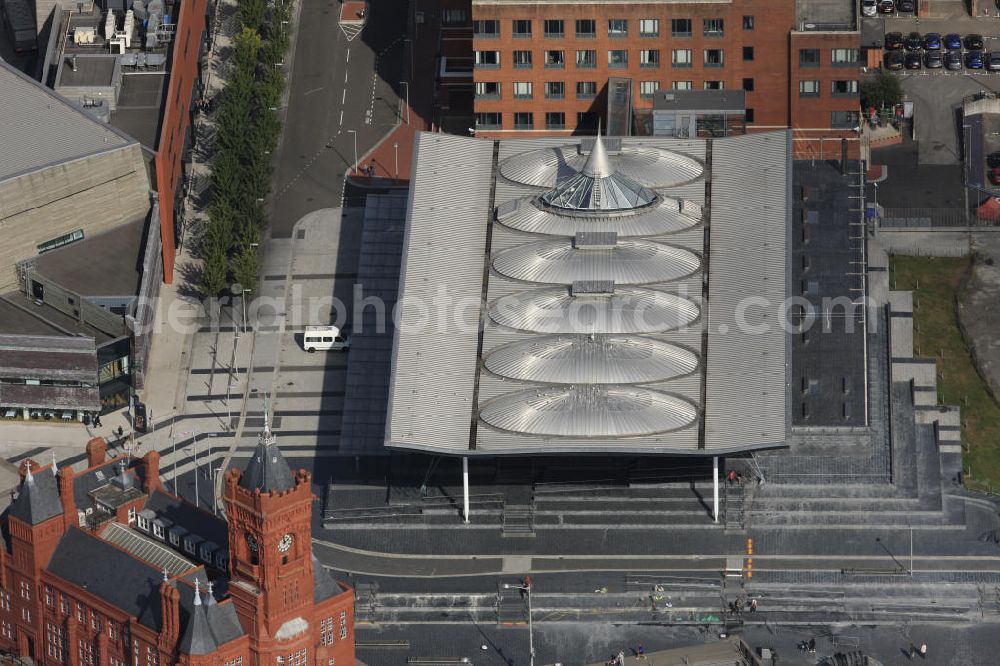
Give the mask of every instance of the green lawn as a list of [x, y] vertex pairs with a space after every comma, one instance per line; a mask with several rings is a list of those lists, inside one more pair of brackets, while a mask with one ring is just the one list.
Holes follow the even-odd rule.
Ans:
[[960, 405], [962, 417], [962, 435], [967, 483], [968, 487], [1000, 489], [1000, 408], [989, 392], [986, 384], [976, 369], [958, 325], [956, 303], [970, 270], [971, 261], [966, 258], [938, 258], [893, 256], [890, 263], [890, 285], [893, 290], [914, 291], [914, 344], [916, 356], [936, 357], [938, 377], [937, 383], [939, 404]]

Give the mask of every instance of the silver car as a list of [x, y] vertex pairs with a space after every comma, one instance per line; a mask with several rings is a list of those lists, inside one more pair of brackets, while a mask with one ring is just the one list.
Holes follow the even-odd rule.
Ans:
[[873, 17], [877, 15], [877, 0], [861, 0], [861, 7], [862, 15], [866, 17]]

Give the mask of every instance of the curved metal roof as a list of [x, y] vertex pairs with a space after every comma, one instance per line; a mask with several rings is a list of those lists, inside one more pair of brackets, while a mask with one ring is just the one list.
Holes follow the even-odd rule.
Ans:
[[700, 314], [699, 305], [681, 296], [652, 289], [632, 287], [616, 288], [614, 294], [575, 296], [565, 287], [526, 290], [500, 298], [489, 307], [489, 316], [497, 324], [519, 330], [541, 333], [620, 334], [635, 333], [656, 333], [684, 327], [697, 320]]
[[517, 200], [518, 205], [509, 212], [498, 211], [498, 221], [505, 226], [522, 232], [559, 236], [573, 236], [580, 231], [616, 232], [619, 237], [653, 236], [679, 232], [696, 225], [701, 221], [702, 208], [699, 204], [660, 196], [657, 204], [632, 213], [608, 211], [607, 215], [596, 214], [570, 215], [557, 213], [550, 209], [539, 208], [535, 203], [535, 197]]
[[581, 280], [609, 280], [619, 284], [643, 284], [668, 282], [691, 275], [701, 267], [701, 261], [697, 255], [687, 249], [645, 240], [622, 240], [612, 247], [592, 248], [577, 248], [571, 239], [554, 239], [529, 243], [500, 252], [493, 260], [494, 270], [508, 278], [529, 282], [568, 285]]
[[557, 384], [633, 384], [667, 380], [686, 375], [696, 370], [699, 363], [698, 356], [688, 349], [652, 338], [634, 336], [555, 335], [521, 341], [505, 345], [494, 350], [485, 358], [484, 365], [490, 372], [510, 379]]
[[599, 131], [586, 162], [576, 175], [564, 181], [551, 190], [541, 195], [540, 200], [545, 205], [557, 208], [583, 211], [606, 210], [629, 210], [647, 207], [656, 202], [657, 194], [617, 172], [611, 164]]
[[[611, 170], [647, 188], [657, 188], [672, 187], [695, 179], [702, 175], [704, 167], [697, 159], [678, 153], [654, 147], [636, 146], [624, 146], [618, 154], [606, 156]], [[512, 156], [499, 164], [502, 176], [514, 182], [531, 186], [550, 189], [581, 172], [590, 156], [579, 154], [578, 144], [564, 146], [543, 148]]]
[[502, 396], [487, 403], [480, 412], [480, 418], [489, 425], [502, 430], [526, 434], [560, 437], [596, 438], [640, 436], [667, 432], [689, 426], [697, 421], [698, 409], [687, 400], [663, 392], [637, 387], [572, 385], [572, 386], [532, 389]]

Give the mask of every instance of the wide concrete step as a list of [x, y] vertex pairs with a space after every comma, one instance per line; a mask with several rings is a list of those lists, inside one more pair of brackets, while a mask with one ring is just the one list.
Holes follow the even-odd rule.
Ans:
[[771, 526], [825, 528], [837, 526], [847, 527], [870, 526], [885, 526], [897, 528], [925, 526], [945, 526], [964, 530], [964, 525], [952, 522], [949, 516], [941, 510], [916, 510], [871, 512], [842, 510], [819, 512], [806, 511], [796, 512], [775, 512], [759, 511], [755, 509], [750, 522], [753, 529]]
[[820, 483], [802, 484], [769, 482], [756, 488], [755, 497], [759, 499], [765, 499], [769, 497], [792, 498], [818, 498], [887, 497], [910, 496], [916, 492], [911, 489], [904, 488], [896, 484], [844, 484], [836, 483], [824, 484]]
[[714, 523], [711, 517], [707, 513], [690, 511], [673, 513], [659, 512], [644, 514], [633, 512], [624, 515], [603, 512], [595, 513], [544, 513], [536, 512], [534, 516], [534, 524], [536, 528], [563, 526], [605, 526], [611, 528], [624, 529], [629, 527], [674, 526], [693, 526], [704, 525], [722, 528], [721, 524]]

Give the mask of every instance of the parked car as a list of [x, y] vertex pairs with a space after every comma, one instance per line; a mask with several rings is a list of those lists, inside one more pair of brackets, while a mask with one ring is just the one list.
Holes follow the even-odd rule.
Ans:
[[861, 5], [862, 15], [866, 17], [871, 17], [876, 16], [877, 10], [877, 0], [861, 0]]
[[923, 40], [921, 36], [918, 32], [910, 32], [906, 37], [904, 41], [904, 46], [907, 51], [918, 51], [922, 49], [923, 45]]
[[949, 70], [961, 70], [963, 66], [961, 51], [947, 51], [944, 56], [944, 67]]
[[1000, 52], [988, 52], [986, 59], [986, 68], [990, 71], [1000, 71]]
[[914, 13], [916, 8], [914, 0], [897, 0], [896, 5], [896, 10], [899, 12], [905, 12]]
[[983, 51], [968, 51], [965, 56], [965, 66], [969, 69], [982, 69], [984, 66], [984, 56]]
[[904, 44], [903, 36], [901, 32], [890, 32], [885, 34], [884, 38], [885, 48], [888, 50], [898, 50], [903, 48]]
[[904, 67], [904, 54], [900, 51], [887, 51], [884, 56], [883, 65], [885, 69], [894, 71], [897, 70], [902, 70]]
[[944, 48], [948, 50], [960, 50], [962, 47], [962, 40], [960, 35], [955, 33], [949, 33], [944, 36], [943, 40]]
[[966, 50], [984, 50], [984, 39], [982, 35], [978, 34], [970, 34], [965, 36], [963, 42]]
[[941, 34], [932, 32], [924, 35], [923, 40], [923, 48], [926, 50], [937, 50], [942, 48]]
[[884, 14], [889, 14], [895, 12], [895, 4], [894, 0], [879, 0], [878, 11]]
[[992, 168], [1000, 167], [1000, 151], [991, 153], [987, 157], [987, 165]]
[[922, 55], [918, 52], [910, 52], [905, 54], [905, 69], [912, 70], [921, 69], [922, 65]]
[[12, 408], [6, 408], [3, 415], [5, 419], [16, 419], [18, 416], [18, 411]]
[[942, 68], [944, 65], [942, 52], [939, 49], [925, 52], [924, 61], [924, 66], [930, 69]]
[[1000, 167], [992, 167], [988, 173], [988, 177], [990, 182], [994, 185], [1000, 185]]

